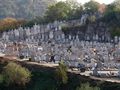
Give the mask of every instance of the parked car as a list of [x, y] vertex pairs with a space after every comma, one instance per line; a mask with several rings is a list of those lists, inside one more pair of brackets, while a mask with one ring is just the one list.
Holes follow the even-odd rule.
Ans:
[[72, 70], [76, 68], [77, 69], [81, 72], [85, 72], [86, 68], [84, 64], [80, 63], [79, 62], [74, 60], [69, 60], [71, 61], [65, 61], [65, 65]]

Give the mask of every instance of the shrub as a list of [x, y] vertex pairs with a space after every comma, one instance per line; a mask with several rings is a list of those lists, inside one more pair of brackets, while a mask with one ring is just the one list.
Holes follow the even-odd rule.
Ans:
[[89, 17], [89, 21], [92, 23], [96, 21], [96, 17], [93, 15]]
[[79, 88], [78, 86], [76, 90], [100, 90], [100, 88], [98, 87], [90, 87], [90, 84], [88, 83], [84, 83], [86, 84], [81, 84], [81, 86]]
[[59, 66], [57, 70], [57, 75], [64, 85], [65, 84], [68, 82], [67, 70], [67, 67], [65, 66], [63, 61], [62, 60], [59, 64]]
[[1, 75], [0, 73], [0, 84], [2, 84], [4, 80], [2, 73]]
[[120, 28], [118, 27], [114, 28], [112, 28], [111, 33], [112, 37], [116, 36], [120, 36]]
[[30, 81], [31, 75], [30, 71], [27, 69], [15, 63], [10, 63], [12, 62], [8, 63], [8, 65], [4, 67], [3, 73], [5, 80], [5, 81], [7, 84], [8, 85], [13, 83], [16, 84], [20, 85], [24, 85]]

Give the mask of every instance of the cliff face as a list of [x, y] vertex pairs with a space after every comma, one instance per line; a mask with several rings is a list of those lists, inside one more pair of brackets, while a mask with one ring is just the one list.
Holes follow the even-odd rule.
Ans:
[[27, 19], [32, 18], [36, 16], [42, 16], [46, 10], [47, 7], [52, 4], [55, 3], [55, 0], [0, 0], [0, 18], [8, 17], [21, 18], [25, 18]]

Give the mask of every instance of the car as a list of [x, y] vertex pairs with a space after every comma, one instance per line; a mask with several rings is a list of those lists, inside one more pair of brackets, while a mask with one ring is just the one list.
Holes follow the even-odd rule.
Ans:
[[79, 71], [84, 72], [85, 72], [86, 68], [84, 64], [79, 63], [77, 67], [79, 70]]
[[84, 64], [82, 64], [77, 61], [74, 61], [70, 60], [72, 61], [67, 61], [66, 60], [65, 65], [72, 70], [76, 68], [81, 72], [85, 72], [86, 68]]

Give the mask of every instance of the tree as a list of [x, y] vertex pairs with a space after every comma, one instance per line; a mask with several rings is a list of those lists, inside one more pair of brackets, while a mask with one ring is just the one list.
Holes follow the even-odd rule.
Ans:
[[84, 4], [85, 10], [86, 11], [89, 13], [93, 13], [98, 11], [99, 7], [100, 4], [97, 2], [93, 0], [90, 0], [90, 1]]
[[13, 83], [16, 84], [20, 85], [24, 85], [30, 81], [31, 74], [29, 70], [15, 63], [11, 62], [9, 63], [8, 64], [8, 65], [4, 67], [3, 73], [4, 79], [7, 84], [8, 85]]
[[65, 66], [63, 61], [62, 60], [59, 64], [59, 66], [57, 70], [57, 75], [60, 80], [60, 82], [61, 80], [63, 84], [66, 84], [68, 81], [67, 71], [67, 67]]
[[119, 26], [120, 24], [120, 1], [118, 0], [116, 0], [116, 1], [108, 5], [107, 4], [106, 10], [104, 14], [103, 21], [107, 23], [110, 27], [113, 26]]
[[14, 18], [5, 18], [1, 20], [0, 21], [0, 31], [3, 31], [17, 28], [27, 22], [24, 20], [18, 20]]
[[79, 8], [80, 6], [81, 8], [81, 4], [78, 3], [77, 0], [66, 0], [66, 4], [67, 4], [72, 8], [70, 9], [75, 10]]
[[69, 5], [68, 5], [64, 2], [58, 2], [58, 3], [49, 7], [45, 15], [46, 20], [53, 22], [53, 21], [58, 20], [64, 20], [68, 18], [68, 15], [71, 9]]
[[104, 14], [103, 21], [104, 22], [107, 24], [105, 25], [109, 25], [108, 26], [110, 30], [110, 32], [112, 37], [116, 36], [120, 36], [120, 1], [119, 0], [115, 0], [114, 2], [108, 5], [107, 4], [106, 10]]
[[115, 0], [113, 3], [114, 7], [115, 6], [114, 10], [115, 8], [115, 11], [119, 11], [120, 13], [120, 0]]
[[54, 5], [50, 6], [47, 11], [45, 15], [46, 21], [49, 21], [47, 22], [51, 21], [52, 22], [56, 20], [60, 20], [58, 21], [64, 20], [79, 19], [80, 18], [83, 11], [83, 6], [76, 1], [74, 0], [68, 0], [65, 2], [59, 2]]
[[68, 19], [71, 19], [69, 20], [74, 19], [80, 19], [82, 15], [83, 11], [83, 7], [81, 6], [77, 7], [77, 8], [70, 11]]
[[[115, 15], [118, 21], [119, 21], [120, 21], [120, 0], [115, 0], [114, 4], [113, 2], [114, 7], [113, 10], [114, 8]], [[119, 23], [120, 23], [120, 22], [119, 22]]]
[[79, 2], [78, 4], [77, 0], [66, 0], [66, 4], [69, 5], [69, 6], [71, 9], [68, 16], [68, 20], [75, 19], [80, 19], [81, 16], [83, 11], [83, 7]]

